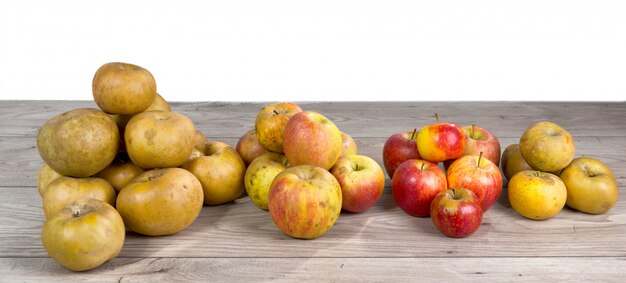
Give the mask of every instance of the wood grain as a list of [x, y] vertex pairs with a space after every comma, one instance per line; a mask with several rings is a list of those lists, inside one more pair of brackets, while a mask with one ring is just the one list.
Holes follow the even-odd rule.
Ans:
[[[470, 237], [462, 239], [447, 238], [434, 228], [429, 218], [414, 218], [403, 213], [397, 206], [390, 192], [388, 175], [385, 193], [374, 207], [363, 213], [355, 214], [343, 212], [331, 230], [321, 238], [307, 241], [289, 238], [277, 230], [268, 213], [257, 208], [245, 195], [231, 203], [218, 206], [205, 206], [197, 220], [186, 230], [176, 235], [151, 238], [128, 232], [126, 244], [119, 257], [94, 270], [80, 273], [69, 272], [48, 257], [41, 243], [40, 234], [44, 219], [41, 202], [36, 187], [36, 178], [41, 162], [35, 144], [37, 129], [52, 116], [77, 107], [96, 107], [91, 101], [1, 101], [0, 118], [0, 281], [255, 281], [415, 281], [419, 279], [443, 281], [511, 281], [515, 280], [552, 281], [619, 281], [626, 272], [626, 201], [622, 197], [613, 209], [602, 215], [589, 215], [566, 208], [554, 218], [543, 221], [528, 220], [515, 213], [509, 206], [505, 188], [499, 200], [485, 215], [480, 229]], [[332, 119], [344, 131], [355, 137], [361, 154], [370, 156], [382, 165], [382, 147], [390, 134], [432, 123], [432, 113], [436, 111], [460, 124], [475, 123], [491, 130], [500, 140], [503, 148], [517, 142], [524, 129], [535, 121], [550, 120], [568, 129], [574, 137], [578, 156], [592, 156], [603, 160], [615, 172], [622, 195], [626, 180], [626, 103], [514, 102], [349, 102], [299, 102], [304, 109], [318, 111]], [[222, 141], [234, 146], [241, 135], [252, 126], [256, 113], [265, 103], [173, 103], [173, 109], [189, 116], [210, 140]]]
[[496, 281], [569, 282], [622, 282], [626, 272], [624, 259], [620, 257], [586, 258], [552, 257], [548, 258], [457, 258], [323, 258], [292, 257], [288, 258], [118, 258], [106, 263], [96, 270], [78, 273], [66, 270], [49, 258], [22, 259], [0, 259], [0, 274], [4, 275], [4, 280], [16, 279], [35, 282], [184, 282], [310, 282], [385, 282], [389, 281], [398, 282], [434, 281], [439, 282], [492, 282]]

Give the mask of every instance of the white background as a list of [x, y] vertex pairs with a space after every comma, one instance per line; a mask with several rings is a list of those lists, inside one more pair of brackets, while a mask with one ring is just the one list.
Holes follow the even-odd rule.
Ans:
[[91, 99], [91, 79], [99, 66], [112, 60], [137, 64], [150, 70], [156, 78], [158, 90], [168, 101], [209, 101], [414, 100], [623, 100], [626, 96], [626, 1], [529, 0], [525, 1], [401, 1], [397, 0], [309, 1], [189, 1], [66, 1], [1, 0], [0, 5], [0, 99]]

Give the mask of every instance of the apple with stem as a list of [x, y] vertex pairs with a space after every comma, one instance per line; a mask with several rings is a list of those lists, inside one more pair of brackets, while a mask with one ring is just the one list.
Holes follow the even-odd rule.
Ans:
[[466, 237], [474, 233], [480, 227], [482, 220], [482, 206], [478, 197], [470, 190], [462, 188], [451, 188], [437, 194], [434, 198], [431, 204], [430, 211], [432, 221], [435, 227], [444, 234], [450, 237], [459, 238]]
[[391, 178], [399, 165], [403, 162], [410, 159], [421, 159], [417, 147], [416, 139], [418, 130], [414, 128], [412, 131], [408, 131], [391, 135], [384, 144], [383, 151], [383, 160], [384, 166], [389, 177]]
[[502, 188], [502, 175], [499, 169], [491, 160], [483, 158], [482, 151], [479, 156], [473, 155], [463, 156], [452, 163], [449, 168], [446, 174], [449, 188], [465, 188], [473, 191], [481, 201], [483, 213], [485, 212], [493, 205], [500, 195]]
[[456, 159], [462, 156], [465, 150], [466, 142], [466, 138], [463, 129], [456, 124], [443, 122], [439, 122], [439, 118], [437, 113], [435, 113], [437, 123], [423, 127], [419, 132], [417, 136], [417, 149], [422, 159], [436, 163], [451, 159]]
[[392, 178], [392, 193], [395, 200], [399, 207], [406, 213], [412, 216], [419, 217], [427, 217], [430, 213], [430, 205], [432, 200], [436, 194], [447, 189], [446, 177], [443, 171], [435, 164], [431, 162], [423, 160], [410, 159], [402, 163], [395, 172]]

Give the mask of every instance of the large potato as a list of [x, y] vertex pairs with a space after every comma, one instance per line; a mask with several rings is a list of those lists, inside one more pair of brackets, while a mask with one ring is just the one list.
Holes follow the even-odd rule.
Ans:
[[37, 137], [37, 145], [39, 153], [46, 164], [61, 175], [77, 177], [87, 177], [95, 174], [109, 165], [115, 157], [118, 151], [119, 133], [116, 124], [110, 116], [99, 110], [88, 108], [80, 108], [57, 115], [46, 122], [39, 130]]

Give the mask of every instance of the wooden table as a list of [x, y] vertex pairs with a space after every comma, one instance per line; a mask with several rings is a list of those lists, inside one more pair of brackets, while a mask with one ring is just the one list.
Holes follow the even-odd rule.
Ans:
[[[342, 213], [333, 228], [323, 237], [313, 240], [293, 240], [277, 230], [268, 213], [259, 209], [245, 196], [229, 204], [204, 207], [198, 219], [186, 230], [174, 236], [147, 237], [129, 233], [120, 256], [89, 272], [70, 272], [49, 258], [41, 243], [40, 234], [44, 218], [41, 201], [36, 188], [36, 178], [42, 162], [37, 152], [35, 140], [38, 128], [51, 116], [79, 107], [96, 107], [92, 101], [0, 101], [0, 281], [232, 281], [378, 281], [415, 281], [419, 279], [449, 281], [509, 281], [521, 279], [548, 281], [622, 281], [626, 272], [626, 197], [624, 193], [626, 170], [626, 103], [470, 102], [454, 102], [298, 103], [305, 109], [323, 113], [356, 139], [360, 153], [372, 157], [382, 165], [382, 146], [391, 134], [433, 123], [433, 112], [438, 112], [443, 119], [466, 125], [474, 123], [490, 130], [499, 138], [503, 148], [518, 141], [525, 128], [538, 120], [548, 120], [563, 126], [573, 135], [578, 156], [595, 156], [609, 165], [616, 175], [622, 195], [615, 207], [604, 215], [589, 215], [566, 208], [554, 218], [542, 222], [522, 218], [510, 208], [505, 189], [499, 200], [485, 215], [480, 229], [470, 237], [462, 239], [448, 238], [435, 229], [429, 218], [417, 218], [406, 215], [395, 204], [387, 181], [386, 191], [378, 203], [368, 211], [358, 214]], [[252, 126], [262, 103], [173, 103], [173, 110], [189, 116], [199, 130], [213, 140], [225, 142], [234, 146], [241, 135]]]

